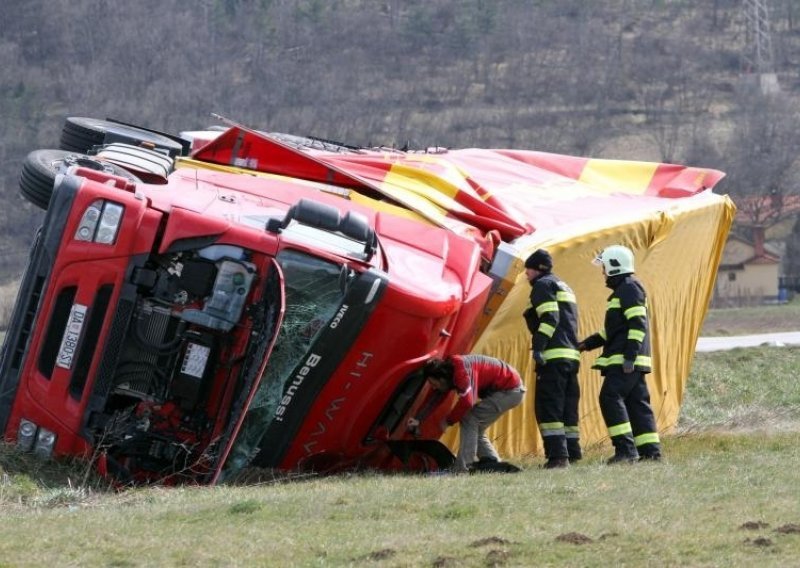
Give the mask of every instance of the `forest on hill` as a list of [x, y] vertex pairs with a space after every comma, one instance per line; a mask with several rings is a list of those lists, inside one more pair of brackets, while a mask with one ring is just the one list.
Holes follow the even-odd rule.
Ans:
[[[5, 0], [0, 40], [0, 279], [18, 276], [41, 212], [21, 199], [17, 185], [22, 162], [31, 149], [56, 148], [65, 116], [109, 117], [173, 133], [213, 125], [212, 112], [260, 129], [323, 137], [356, 145], [478, 147], [513, 147], [588, 156], [674, 162], [718, 168], [729, 173], [719, 190], [730, 194], [755, 222], [768, 227], [788, 214], [775, 206], [797, 192], [800, 119], [800, 0], [770, 0], [772, 63], [781, 90], [764, 95], [751, 66], [752, 37], [747, 31], [741, 0], [338, 0], [139, 0], [132, 2], [97, 0]], [[800, 256], [800, 228], [786, 237], [789, 258]]]

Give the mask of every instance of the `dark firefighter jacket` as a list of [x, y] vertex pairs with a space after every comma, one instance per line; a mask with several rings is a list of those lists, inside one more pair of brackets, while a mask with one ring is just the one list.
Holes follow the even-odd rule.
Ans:
[[632, 360], [636, 370], [647, 373], [651, 371], [651, 353], [648, 326], [646, 293], [640, 281], [632, 273], [607, 278], [606, 285], [613, 290], [607, 301], [607, 307], [603, 329], [587, 338], [583, 343], [588, 351], [603, 345], [603, 350], [593, 366], [605, 375], [608, 368], [621, 366], [624, 360]]
[[577, 347], [577, 331], [578, 313], [575, 295], [568, 285], [552, 273], [545, 273], [533, 281], [530, 297], [531, 306], [523, 314], [532, 337], [532, 348], [534, 352], [540, 352], [545, 360], [568, 359], [578, 361], [580, 357]]

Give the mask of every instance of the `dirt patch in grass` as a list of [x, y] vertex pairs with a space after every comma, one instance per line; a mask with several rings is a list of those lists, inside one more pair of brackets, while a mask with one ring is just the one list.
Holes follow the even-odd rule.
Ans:
[[490, 545], [501, 545], [510, 544], [510, 542], [504, 538], [495, 536], [489, 537], [472, 542], [470, 546], [474, 547], [478, 547]]
[[580, 545], [588, 544], [593, 542], [593, 539], [587, 536], [580, 533], [574, 532], [570, 532], [559, 535], [554, 539], [558, 542], [563, 542], [571, 544]]
[[385, 560], [394, 557], [397, 552], [393, 549], [387, 548], [385, 549], [378, 550], [370, 553], [365, 556], [364, 559], [372, 561], [376, 561]]
[[738, 528], [741, 530], [758, 530], [768, 528], [769, 524], [765, 522], [761, 521], [748, 521], [744, 523]]
[[499, 549], [494, 549], [487, 552], [485, 561], [485, 565], [491, 567], [501, 566], [506, 564], [509, 560], [510, 556], [509, 552]]
[[753, 539], [745, 539], [745, 543], [753, 546], [762, 547], [768, 547], [773, 546], [774, 542], [770, 539], [765, 537], [760, 537]]
[[785, 534], [800, 534], [800, 525], [791, 523], [790, 524], [786, 524], [779, 527], [775, 530], [776, 533]]

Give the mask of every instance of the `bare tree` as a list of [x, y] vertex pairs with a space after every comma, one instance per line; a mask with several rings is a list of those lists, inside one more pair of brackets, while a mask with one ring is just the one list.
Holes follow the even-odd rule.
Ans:
[[798, 156], [800, 152], [800, 139], [797, 135], [800, 123], [797, 107], [789, 98], [780, 95], [766, 96], [757, 91], [743, 93], [738, 102], [735, 126], [724, 151], [725, 161], [724, 165], [729, 177], [726, 185], [747, 223], [757, 227], [768, 227], [789, 214], [800, 193], [798, 185]]

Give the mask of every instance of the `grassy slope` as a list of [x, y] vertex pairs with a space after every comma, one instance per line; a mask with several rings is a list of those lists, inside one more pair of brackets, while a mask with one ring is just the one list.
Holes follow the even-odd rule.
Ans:
[[348, 476], [246, 487], [141, 489], [114, 494], [90, 479], [86, 489], [79, 486], [86, 479], [83, 467], [44, 468], [6, 449], [0, 451], [0, 509], [7, 520], [0, 530], [0, 565], [99, 564], [122, 566], [153, 565], [413, 565], [460, 566], [502, 565], [581, 566], [635, 565], [668, 566], [779, 566], [796, 564], [800, 551], [800, 503], [796, 497], [796, 472], [800, 467], [800, 449], [794, 433], [774, 431], [778, 421], [796, 431], [800, 422], [800, 382], [794, 380], [800, 349], [758, 348], [698, 356], [683, 411], [684, 434], [665, 438], [666, 463], [613, 468], [602, 465], [603, 452], [589, 451], [586, 461], [566, 471], [546, 472], [527, 462], [523, 473], [511, 476]]
[[68, 564], [129, 566], [142, 565], [294, 565], [481, 566], [485, 565], [592, 566], [629, 565], [670, 566], [791, 566], [800, 556], [800, 535], [775, 531], [792, 531], [800, 519], [794, 473], [800, 465], [800, 451], [792, 436], [761, 438], [716, 435], [673, 439], [665, 446], [671, 459], [665, 464], [609, 467], [593, 460], [567, 471], [546, 472], [532, 468], [517, 476], [426, 477], [353, 476], [247, 488], [144, 490], [97, 498], [6, 508], [0, 558], [12, 565]]
[[717, 428], [731, 429], [800, 430], [800, 381], [796, 380], [800, 365], [800, 347], [765, 347], [698, 354], [688, 382], [687, 393], [681, 410], [680, 425], [686, 430]]
[[769, 333], [773, 332], [796, 331], [800, 330], [800, 297], [788, 304], [710, 310], [705, 320], [701, 332], [701, 336], [726, 336]]

